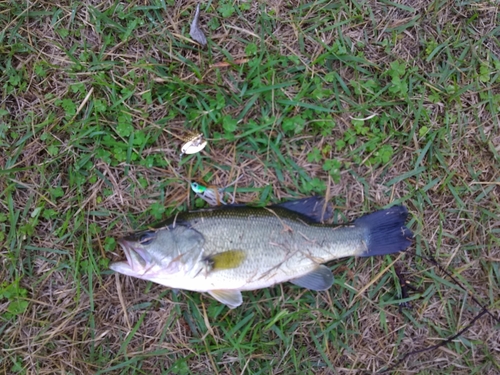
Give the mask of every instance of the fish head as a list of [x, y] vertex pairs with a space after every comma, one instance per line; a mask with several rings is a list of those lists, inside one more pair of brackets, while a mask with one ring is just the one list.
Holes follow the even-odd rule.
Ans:
[[126, 261], [115, 262], [110, 265], [111, 269], [123, 274], [131, 276], [145, 275], [154, 264], [152, 255], [148, 251], [148, 242], [151, 241], [154, 236], [154, 231], [146, 231], [126, 236], [118, 239], [119, 244], [123, 250], [126, 258]]
[[111, 269], [122, 274], [156, 282], [168, 286], [174, 287], [175, 279], [190, 273], [197, 264], [203, 251], [204, 238], [202, 234], [191, 228], [180, 225], [174, 225], [168, 227], [137, 232], [118, 239], [118, 241], [124, 252], [126, 260], [109, 264]]

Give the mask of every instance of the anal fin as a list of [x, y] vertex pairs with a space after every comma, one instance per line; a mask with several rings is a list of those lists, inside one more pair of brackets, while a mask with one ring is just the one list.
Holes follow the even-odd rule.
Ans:
[[226, 305], [231, 309], [234, 309], [242, 304], [242, 295], [240, 291], [236, 290], [213, 290], [208, 292], [211, 296], [220, 302]]
[[330, 269], [324, 265], [320, 265], [315, 270], [310, 272], [307, 274], [296, 279], [290, 280], [290, 282], [301, 287], [306, 288], [311, 290], [320, 291], [329, 289], [333, 283], [334, 279], [333, 275]]

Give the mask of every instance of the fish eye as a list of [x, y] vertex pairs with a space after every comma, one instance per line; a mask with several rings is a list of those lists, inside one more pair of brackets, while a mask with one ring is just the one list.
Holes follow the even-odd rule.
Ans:
[[156, 232], [154, 231], [147, 231], [142, 234], [139, 239], [139, 243], [143, 245], [149, 245], [153, 241], [156, 236]]

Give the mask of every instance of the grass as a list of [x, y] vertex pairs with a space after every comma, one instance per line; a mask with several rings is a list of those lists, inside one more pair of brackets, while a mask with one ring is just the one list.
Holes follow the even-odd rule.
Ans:
[[[37, 374], [60, 372], [75, 374], [210, 374], [344, 374], [382, 371], [394, 365], [405, 353], [431, 346], [463, 329], [482, 309], [470, 299], [472, 295], [498, 317], [500, 292], [498, 211], [500, 207], [500, 59], [498, 6], [493, 2], [333, 2], [324, 0], [281, 2], [222, 1], [202, 3], [200, 23], [210, 42], [203, 50], [189, 39], [189, 25], [196, 3], [191, 1], [111, 2], [67, 1], [58, 6], [37, 0], [29, 2], [0, 1], [0, 82], [3, 88], [0, 104], [0, 373]], [[123, 257], [114, 238], [182, 210], [205, 205], [191, 193], [187, 181], [197, 178], [223, 187], [243, 173], [236, 190], [237, 202], [263, 204], [315, 194], [325, 195], [336, 205], [336, 221], [344, 221], [385, 206], [402, 202], [413, 216], [409, 224], [416, 236], [412, 251], [400, 256], [371, 259], [347, 259], [330, 264], [337, 280], [329, 292], [315, 293], [287, 284], [244, 294], [244, 306], [231, 311], [206, 295], [180, 291], [114, 274], [108, 268], [109, 261]], [[391, 369], [392, 373], [493, 374], [500, 372], [499, 324], [486, 314], [465, 333], [437, 350], [411, 355]], [[409, 297], [414, 309], [399, 311], [398, 279], [394, 265], [402, 267], [407, 278], [420, 290]], [[183, 136], [201, 131], [210, 142], [203, 152], [178, 160]], [[466, 287], [463, 291], [436, 267], [413, 254], [433, 256]]]

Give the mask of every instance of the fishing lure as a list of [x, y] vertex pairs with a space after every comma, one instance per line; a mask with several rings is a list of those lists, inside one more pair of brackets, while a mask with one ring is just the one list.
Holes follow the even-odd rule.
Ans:
[[180, 159], [185, 154], [193, 154], [198, 152], [202, 150], [207, 144], [207, 140], [206, 142], [203, 138], [203, 134], [199, 134], [195, 135], [187, 139], [187, 142], [182, 145], [181, 150]]
[[217, 188], [216, 186], [205, 186], [196, 182], [191, 182], [191, 188], [196, 195], [205, 201], [212, 206], [226, 205], [227, 204], [224, 200], [224, 195], [227, 194], [231, 197], [232, 201], [231, 203], [234, 203], [234, 197], [229, 193], [225, 191], [228, 187], [232, 186], [243, 176], [239, 176], [233, 183], [221, 188]]
[[196, 182], [191, 182], [191, 188], [199, 198], [200, 197], [210, 205], [213, 206], [217, 206], [221, 204], [226, 205], [223, 199], [225, 191], [225, 188], [218, 188], [214, 186], [205, 186], [200, 184]]

